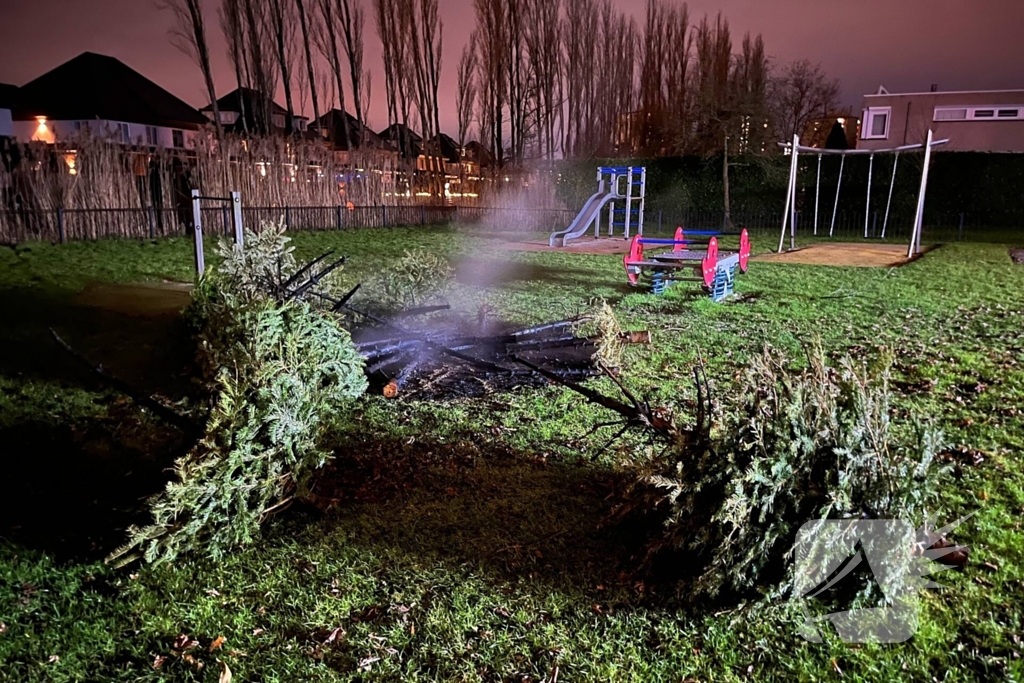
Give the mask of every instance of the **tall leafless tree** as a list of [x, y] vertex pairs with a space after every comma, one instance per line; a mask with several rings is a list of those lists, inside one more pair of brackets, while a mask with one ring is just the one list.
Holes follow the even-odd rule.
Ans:
[[349, 68], [349, 76], [355, 111], [354, 115], [359, 126], [358, 147], [364, 143], [365, 117], [364, 101], [368, 103], [369, 99], [366, 89], [368, 85], [368, 74], [364, 74], [364, 42], [363, 35], [365, 24], [365, 13], [359, 0], [337, 0], [345, 52]]
[[226, 39], [228, 56], [233, 68], [240, 105], [240, 123], [243, 131], [248, 132], [248, 121], [246, 103], [241, 95], [246, 84], [246, 77], [248, 60], [245, 35], [245, 20], [241, 0], [222, 0], [218, 12], [221, 29]]
[[328, 63], [332, 77], [334, 81], [335, 92], [342, 115], [342, 129], [346, 147], [351, 144], [351, 138], [346, 113], [346, 102], [344, 81], [342, 75], [341, 56], [338, 37], [341, 26], [341, 5], [348, 5], [347, 0], [318, 0], [321, 21], [314, 33], [317, 45]]
[[[294, 121], [295, 111], [292, 89], [292, 49], [294, 37], [295, 21], [294, 5], [288, 0], [267, 0], [266, 11], [266, 20], [272, 40], [273, 50], [284, 91], [286, 106], [286, 113], [285, 130], [290, 133], [295, 131]], [[266, 97], [272, 97], [274, 93], [267, 93]]]
[[463, 48], [458, 67], [456, 104], [458, 133], [458, 141], [461, 149], [465, 144], [468, 132], [471, 124], [476, 103], [477, 91], [477, 84], [475, 79], [477, 68], [477, 34], [475, 30], [470, 35], [469, 43]]
[[158, 7], [170, 11], [174, 18], [174, 25], [170, 30], [171, 42], [180, 50], [194, 60], [201, 70], [208, 96], [211, 102], [215, 127], [218, 140], [223, 140], [223, 129], [218, 106], [206, 33], [205, 22], [201, 0], [159, 0]]
[[770, 96], [772, 119], [776, 135], [784, 140], [790, 140], [794, 134], [801, 134], [809, 121], [816, 117], [828, 115], [835, 108], [839, 93], [839, 84], [837, 80], [829, 78], [819, 64], [814, 64], [806, 60], [800, 60], [784, 66], [771, 81]]
[[306, 72], [312, 103], [314, 119], [314, 124], [317, 128], [318, 134], [323, 134], [319, 129], [321, 120], [316, 84], [316, 73], [313, 58], [313, 48], [305, 0], [295, 0], [296, 9], [300, 28], [306, 67]]

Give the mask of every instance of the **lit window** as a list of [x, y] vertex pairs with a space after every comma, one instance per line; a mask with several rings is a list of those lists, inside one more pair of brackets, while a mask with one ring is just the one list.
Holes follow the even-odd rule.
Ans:
[[864, 115], [863, 139], [884, 139], [888, 137], [890, 124], [891, 112], [891, 107], [873, 107], [865, 110]]

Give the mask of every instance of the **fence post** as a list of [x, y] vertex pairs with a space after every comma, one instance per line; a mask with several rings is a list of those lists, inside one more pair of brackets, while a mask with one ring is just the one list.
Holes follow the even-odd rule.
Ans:
[[193, 222], [195, 261], [197, 276], [202, 277], [205, 270], [205, 262], [203, 250], [203, 241], [201, 221], [200, 194], [199, 189], [193, 189], [191, 192], [193, 215]]
[[147, 209], [148, 224], [149, 230], [149, 238], [152, 239], [155, 237], [155, 210], [153, 206], [149, 206]]
[[421, 204], [420, 206], [421, 222], [421, 226], [426, 224], [426, 209], [425, 205]]
[[387, 227], [387, 218], [386, 205], [382, 203], [381, 207], [382, 213], [382, 220], [381, 227]]
[[878, 217], [877, 211], [872, 213], [871, 224], [871, 236], [876, 238], [877, 234], [876, 230], [877, 224], [877, 215]]
[[63, 209], [58, 207], [57, 212], [57, 222], [59, 241], [62, 244], [66, 243], [66, 238], [64, 222], [63, 217]]
[[239, 191], [231, 191], [230, 194], [232, 213], [232, 222], [235, 244], [240, 249], [244, 247], [244, 228], [243, 223], [241, 199]]
[[285, 211], [284, 216], [285, 220], [285, 224], [286, 230], [290, 230], [291, 225], [290, 218], [290, 207], [286, 206], [284, 207]]
[[342, 230], [342, 208], [340, 204], [336, 208], [336, 230]]

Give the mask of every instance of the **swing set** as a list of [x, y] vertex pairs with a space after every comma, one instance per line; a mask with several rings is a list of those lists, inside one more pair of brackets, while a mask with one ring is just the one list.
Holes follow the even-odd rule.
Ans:
[[799, 158], [802, 154], [817, 154], [817, 172], [815, 188], [813, 235], [818, 234], [821, 199], [821, 172], [823, 156], [840, 156], [839, 173], [829, 227], [829, 237], [834, 234], [839, 198], [846, 158], [852, 155], [869, 155], [867, 191], [865, 206], [864, 239], [868, 237], [875, 155], [893, 155], [892, 172], [880, 238], [885, 239], [900, 154], [924, 151], [924, 160], [907, 257], [911, 258], [920, 251], [924, 207], [932, 148], [948, 143], [948, 139], [934, 140], [932, 131], [928, 130], [925, 143], [906, 145], [889, 149], [870, 150], [866, 149], [834, 150], [801, 146], [799, 135], [794, 135], [792, 143], [780, 143], [790, 154], [790, 172], [778, 250], [778, 254], [783, 252], [787, 227], [790, 235], [790, 250], [796, 249], [796, 227], [797, 221], [796, 196]]

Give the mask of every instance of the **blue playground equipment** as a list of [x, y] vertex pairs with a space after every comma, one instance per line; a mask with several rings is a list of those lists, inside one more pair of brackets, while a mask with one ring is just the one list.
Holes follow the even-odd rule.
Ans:
[[[717, 237], [729, 234], [716, 231], [684, 230], [680, 227], [676, 231], [674, 239], [652, 239], [637, 235], [632, 239], [629, 252], [622, 258], [630, 285], [640, 286], [642, 276], [649, 280], [650, 292], [661, 295], [670, 285], [680, 281], [699, 282], [715, 301], [721, 301], [732, 293], [737, 271], [747, 272], [751, 249], [747, 230], [743, 229], [739, 234], [739, 248], [737, 252], [719, 252]], [[644, 253], [644, 245], [652, 247], [672, 247], [671, 251], [649, 254]]]
[[[607, 233], [609, 237], [614, 235], [615, 228], [621, 227], [624, 239], [629, 239], [632, 231], [639, 235], [643, 234], [646, 177], [646, 167], [599, 167], [597, 172], [598, 190], [587, 202], [567, 229], [552, 233], [549, 239], [549, 247], [565, 247], [569, 241], [584, 236], [593, 224], [595, 238], [601, 237], [601, 211], [608, 204]], [[617, 207], [616, 200], [621, 200], [622, 204]]]

